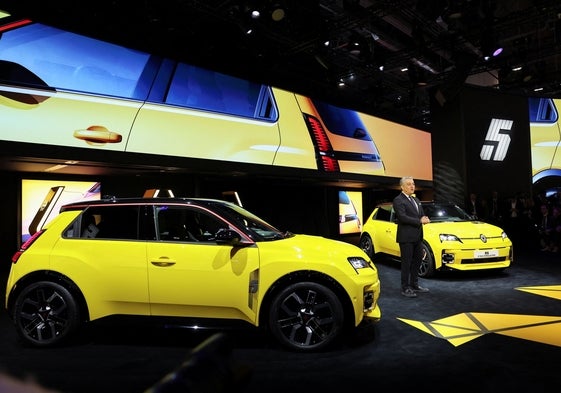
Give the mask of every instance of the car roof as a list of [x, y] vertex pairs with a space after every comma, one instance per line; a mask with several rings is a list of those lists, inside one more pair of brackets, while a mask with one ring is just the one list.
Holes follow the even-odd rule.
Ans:
[[233, 205], [233, 203], [226, 201], [217, 199], [207, 198], [170, 197], [131, 197], [119, 198], [110, 196], [112, 197], [104, 197], [98, 200], [93, 200], [74, 202], [61, 206], [61, 211], [74, 210], [81, 210], [91, 206], [130, 204], [142, 204], [146, 205], [155, 204], [178, 204], [207, 206], [219, 204], [226, 205]]

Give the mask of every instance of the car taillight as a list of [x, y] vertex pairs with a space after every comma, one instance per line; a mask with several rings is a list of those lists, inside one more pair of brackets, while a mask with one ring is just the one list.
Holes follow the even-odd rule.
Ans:
[[327, 172], [339, 172], [340, 170], [339, 164], [337, 160], [334, 156], [335, 155], [331, 144], [327, 135], [320, 121], [316, 118], [310, 115], [304, 114], [304, 118], [310, 132], [318, 157], [318, 165], [319, 169], [322, 169]]
[[31, 245], [44, 231], [45, 230], [42, 230], [38, 231], [29, 238], [12, 257], [12, 263], [15, 264], [18, 260], [22, 253], [28, 249]]

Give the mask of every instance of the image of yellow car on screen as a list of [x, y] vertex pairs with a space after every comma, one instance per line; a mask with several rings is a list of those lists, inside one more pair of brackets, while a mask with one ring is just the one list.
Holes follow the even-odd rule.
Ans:
[[531, 97], [529, 101], [530, 133], [532, 170], [532, 182], [535, 184], [546, 179], [550, 179], [553, 177], [561, 177], [561, 156], [559, 152], [561, 141], [561, 132], [559, 122], [558, 104], [560, 104], [561, 100], [548, 98], [537, 98]]
[[99, 40], [24, 19], [18, 19], [4, 13], [0, 15], [0, 100], [0, 140], [47, 145], [236, 162], [310, 169], [325, 172], [341, 172], [384, 175], [383, 162], [371, 136], [356, 111], [338, 107], [284, 90]]

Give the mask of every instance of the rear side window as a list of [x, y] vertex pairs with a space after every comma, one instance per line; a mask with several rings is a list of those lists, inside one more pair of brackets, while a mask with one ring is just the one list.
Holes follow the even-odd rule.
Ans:
[[277, 119], [277, 111], [269, 88], [263, 85], [183, 63], [179, 63], [175, 71], [165, 101], [168, 104], [209, 111], [232, 115], [273, 121]]
[[379, 207], [377, 211], [375, 219], [377, 220], [384, 221], [390, 221], [391, 215], [391, 208], [381, 207]]
[[114, 239], [135, 240], [139, 238], [139, 206], [131, 205], [126, 205], [122, 206], [94, 206], [86, 209], [78, 219], [71, 229], [66, 232], [66, 237], [72, 237], [98, 239]]
[[339, 107], [314, 99], [312, 101], [325, 125], [330, 132], [342, 136], [367, 141], [371, 141], [372, 139], [360, 117], [356, 111]]
[[[25, 68], [52, 88], [128, 98], [143, 99], [147, 97], [149, 86], [147, 81], [151, 81], [156, 70], [151, 68], [152, 76], [145, 74], [150, 58], [149, 54], [39, 24], [35, 23], [2, 33], [0, 40], [0, 57], [3, 61], [14, 63]], [[13, 72], [7, 82], [11, 83], [29, 85], [29, 76], [23, 81], [17, 80], [17, 74]], [[5, 77], [0, 74], [0, 80]]]
[[558, 114], [557, 109], [553, 100], [549, 98], [542, 98], [530, 97], [529, 100], [529, 110], [530, 122], [535, 123], [556, 123], [558, 119]]

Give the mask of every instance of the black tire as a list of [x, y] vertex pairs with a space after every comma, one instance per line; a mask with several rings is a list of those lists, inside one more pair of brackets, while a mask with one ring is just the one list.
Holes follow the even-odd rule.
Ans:
[[286, 287], [277, 294], [272, 302], [269, 312], [269, 327], [274, 337], [284, 346], [292, 350], [301, 351], [316, 351], [324, 349], [336, 340], [343, 329], [344, 315], [342, 304], [332, 290], [320, 284], [312, 282], [299, 282]]
[[423, 254], [420, 267], [419, 268], [418, 276], [421, 277], [426, 278], [434, 276], [435, 272], [435, 264], [431, 249], [426, 243], [423, 243], [422, 248], [422, 254]]
[[372, 239], [368, 233], [364, 233], [361, 237], [359, 243], [359, 247], [372, 259], [374, 256], [375, 252]]
[[61, 343], [76, 330], [79, 325], [79, 314], [77, 304], [70, 292], [62, 286], [56, 283], [48, 281], [42, 281], [29, 285], [20, 292], [16, 300], [13, 313], [13, 318], [18, 336], [26, 343], [38, 347], [54, 346]]

